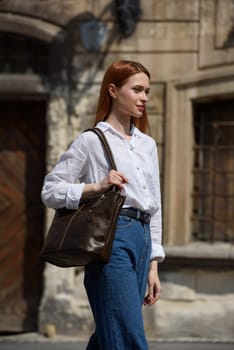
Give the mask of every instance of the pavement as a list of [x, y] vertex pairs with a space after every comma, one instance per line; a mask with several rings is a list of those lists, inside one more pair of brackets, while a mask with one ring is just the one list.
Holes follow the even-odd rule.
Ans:
[[[87, 340], [83, 339], [83, 340], [75, 338], [76, 337], [60, 336], [57, 335], [51, 338], [43, 337], [45, 336], [35, 333], [25, 333], [27, 334], [13, 335], [0, 335], [0, 349], [3, 350], [85, 350], [86, 348]], [[212, 340], [208, 339], [172, 339], [168, 340], [164, 339], [160, 339], [156, 340], [149, 340], [149, 350], [234, 350], [234, 340], [222, 340], [216, 339]]]

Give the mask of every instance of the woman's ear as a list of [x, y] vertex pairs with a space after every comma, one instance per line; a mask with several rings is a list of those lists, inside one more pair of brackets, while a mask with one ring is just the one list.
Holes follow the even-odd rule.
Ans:
[[109, 84], [108, 90], [110, 95], [112, 98], [116, 98], [117, 96], [118, 89], [117, 88], [115, 85], [116, 84], [110, 83], [112, 84]]

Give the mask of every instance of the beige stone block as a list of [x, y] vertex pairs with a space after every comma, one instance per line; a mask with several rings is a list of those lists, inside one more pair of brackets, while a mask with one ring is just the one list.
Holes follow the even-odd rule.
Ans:
[[216, 47], [222, 47], [232, 29], [233, 25], [233, 20], [234, 6], [234, 2], [231, 0], [217, 0], [216, 5], [216, 12], [219, 16], [215, 16], [215, 41]]
[[47, 164], [49, 168], [55, 164], [60, 156], [64, 151], [67, 147], [67, 123], [68, 119], [67, 110], [67, 99], [63, 96], [54, 96], [52, 95], [48, 103], [47, 112], [47, 122], [49, 126], [47, 133]]
[[109, 50], [112, 51], [120, 50], [121, 51], [148, 51], [152, 52], [159, 51], [197, 51], [198, 43], [198, 23], [177, 23], [143, 22], [139, 22], [133, 35], [119, 42], [115, 41], [110, 45]]
[[[85, 0], [80, 1], [74, 0], [68, 0], [64, 1], [60, 0], [33, 0], [35, 1], [27, 0], [22, 1], [20, 0], [1, 0], [0, 9], [3, 10], [9, 9], [30, 14], [34, 14], [56, 20], [66, 22], [74, 16], [76, 16], [87, 11], [92, 13], [96, 16], [106, 20], [113, 18], [113, 4], [111, 4], [110, 0]], [[192, 1], [182, 0], [149, 0], [146, 2], [141, 2], [142, 14], [143, 19], [151, 19], [156, 17], [158, 19], [198, 19], [198, 5], [199, 1], [197, 0]]]
[[[186, 20], [190, 19], [195, 20], [199, 19], [199, 0], [187, 1], [189, 0], [147, 0], [147, 2], [141, 2], [142, 16], [143, 19], [150, 19], [154, 18], [159, 19], [181, 19]], [[86, 1], [68, 0], [64, 1], [58, 0], [50, 0], [49, 2], [54, 14], [63, 12], [67, 19], [77, 14], [87, 11], [102, 19], [113, 19], [114, 5], [108, 0], [84, 0]], [[37, 10], [48, 8], [48, 1], [44, 1], [36, 0], [38, 1], [24, 0], [25, 9], [29, 9], [33, 2]], [[6, 0], [1, 2], [10, 3], [17, 7], [23, 1]]]
[[148, 117], [150, 126], [151, 134], [151, 136], [155, 139], [158, 144], [163, 144], [164, 142], [164, 121], [163, 116], [159, 115], [149, 115]]
[[[20, 0], [2, 0], [0, 3], [0, 11], [9, 11], [30, 16], [37, 16], [37, 17], [59, 25], [68, 25], [72, 18], [77, 18], [86, 12], [92, 13], [96, 17], [106, 21], [113, 21], [114, 17], [114, 5], [108, 0], [85, 0], [80, 1], [74, 0], [68, 0], [64, 1], [60, 0], [33, 0], [35, 1], [27, 0], [22, 1]], [[199, 17], [199, 1], [197, 0], [192, 1], [182, 0], [148, 0], [147, 3], [143, 1], [141, 5], [142, 11], [142, 20], [179, 20], [197, 20]]]
[[218, 296], [213, 297], [211, 296], [198, 296], [197, 300], [185, 302], [177, 301], [159, 300], [156, 307], [154, 308], [155, 314], [155, 332], [154, 336], [165, 338], [201, 338], [212, 339], [212, 341], [226, 339], [233, 339], [233, 324], [234, 302], [234, 294], [230, 295]]
[[228, 259], [233, 259], [232, 244], [224, 242], [216, 242], [212, 243], [208, 242], [202, 242], [196, 241], [198, 242], [191, 242], [185, 245], [177, 245], [169, 246], [165, 247], [167, 255], [173, 257], [192, 258], [192, 259], [196, 258], [215, 259], [224, 260], [228, 261]]
[[189, 0], [156, 0], [158, 1], [152, 0], [148, 0], [146, 7], [146, 2], [142, 2], [143, 18], [146, 19], [159, 19], [170, 20], [174, 19], [176, 20], [180, 19], [181, 20], [199, 20], [199, 0], [187, 1]]
[[[151, 75], [151, 83], [155, 83], [167, 80], [178, 79], [197, 72], [197, 54], [193, 53], [144, 53], [143, 51], [136, 53], [124, 52], [110, 53], [106, 56], [101, 68], [99, 70], [98, 74], [94, 78], [94, 82], [100, 82], [100, 79], [102, 79], [105, 69], [112, 63], [118, 60], [124, 59], [128, 60], [132, 60], [141, 62], [149, 71]], [[81, 57], [82, 61], [84, 59]], [[82, 53], [79, 54], [82, 56]]]
[[[231, 16], [229, 14], [233, 12], [229, 9], [234, 5], [228, 0], [223, 0], [222, 2], [210, 0], [202, 0], [201, 3], [201, 16], [199, 58], [199, 64], [201, 68], [209, 68], [214, 67], [218, 65], [224, 65], [229, 64], [234, 62], [234, 51], [233, 47], [228, 47], [230, 48], [222, 47], [225, 41], [225, 37], [231, 29], [230, 22], [231, 21], [226, 19]], [[217, 11], [222, 8], [221, 16], [216, 16]], [[224, 2], [227, 6], [223, 6]]]
[[99, 94], [100, 86], [99, 84], [79, 84], [78, 88], [77, 97], [78, 98], [74, 98], [73, 104], [76, 115], [78, 116], [86, 114], [92, 114], [94, 115], [96, 111], [98, 99]]
[[77, 301], [78, 299], [80, 304], [82, 302], [85, 304], [89, 303], [88, 302], [87, 295], [83, 284], [84, 276], [83, 268], [79, 267], [75, 268], [74, 287], [74, 296]]
[[196, 297], [196, 294], [194, 290], [190, 288], [185, 285], [178, 285], [173, 283], [167, 282], [163, 282], [162, 284], [162, 288], [161, 299], [170, 300], [192, 301], [194, 301]]
[[95, 114], [93, 114], [81, 113], [79, 116], [79, 121], [80, 119], [79, 126], [79, 131], [82, 131], [88, 128], [93, 127], [94, 122], [95, 118]]
[[164, 84], [159, 84], [151, 83], [150, 86], [150, 92], [148, 97], [147, 108], [148, 114], [152, 114], [154, 113], [159, 114], [163, 114], [164, 112], [164, 99], [165, 89]]
[[161, 272], [160, 275], [161, 281], [166, 285], [168, 284], [166, 283], [171, 283], [174, 285], [181, 286], [185, 286], [190, 289], [193, 290], [195, 289], [195, 278], [196, 274], [195, 272], [190, 270], [180, 269], [181, 270]]
[[234, 283], [233, 285], [234, 277], [234, 271], [224, 271], [226, 270], [220, 271], [219, 271], [198, 270], [196, 274], [196, 289], [198, 293], [215, 294], [222, 294], [233, 293], [234, 295]]
[[110, 5], [110, 1], [106, 0], [84, 0], [80, 1], [74, 0], [43, 0], [45, 1], [37, 0], [23, 0], [25, 1], [17, 0], [4, 0], [0, 2], [0, 10], [5, 11], [9, 11], [17, 13], [35, 17], [35, 16], [48, 21], [52, 23], [63, 25], [67, 25], [72, 18], [76, 18], [86, 12], [92, 13], [95, 17], [100, 17], [103, 19], [112, 18], [112, 13]]
[[[163, 180], [164, 164], [164, 149], [163, 145], [157, 143], [158, 161], [159, 162], [160, 178], [161, 190], [163, 187]], [[157, 140], [155, 141], [157, 142]]]
[[[185, 52], [177, 53], [153, 53], [141, 51], [137, 52], [124, 52], [118, 51], [114, 53], [112, 51], [105, 56], [102, 54], [93, 54], [81, 52], [77, 52], [75, 60], [76, 62], [76, 66], [80, 68], [76, 79], [79, 84], [90, 83], [91, 80], [93, 84], [101, 82], [105, 71], [108, 66], [114, 62], [120, 60], [132, 60], [141, 62], [149, 71], [151, 75], [151, 86], [156, 83], [160, 83], [163, 81], [175, 79], [182, 79], [182, 78], [197, 72], [197, 54]], [[152, 94], [150, 92], [150, 100]]]
[[149, 338], [154, 338], [155, 330], [155, 322], [154, 309], [154, 305], [153, 307], [149, 307], [145, 306], [144, 308], [143, 306], [143, 313], [144, 325], [146, 336]]
[[234, 245], [232, 245], [230, 249], [230, 252], [229, 253], [231, 258], [233, 259], [234, 257]]
[[48, 44], [52, 41], [54, 37], [60, 33], [60, 27], [50, 23], [42, 22], [40, 19], [32, 18], [26, 16], [22, 16], [18, 14], [0, 13], [0, 30], [4, 32], [15, 33], [19, 35], [31, 36], [35, 39], [41, 40]]

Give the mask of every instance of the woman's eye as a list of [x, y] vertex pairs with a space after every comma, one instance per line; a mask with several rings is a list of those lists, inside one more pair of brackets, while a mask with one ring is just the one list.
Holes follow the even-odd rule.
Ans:
[[139, 92], [141, 92], [141, 89], [139, 88], [133, 88], [134, 91], [138, 93]]
[[133, 87], [133, 91], [136, 93], [139, 93], [145, 91], [145, 94], [148, 95], [149, 94], [149, 90], [147, 89], [148, 90], [144, 90], [144, 89], [139, 87], [135, 87], [134, 89]]

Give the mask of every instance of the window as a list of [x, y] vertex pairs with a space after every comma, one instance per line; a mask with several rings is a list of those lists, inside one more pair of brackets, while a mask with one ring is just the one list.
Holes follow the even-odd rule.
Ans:
[[194, 179], [193, 191], [192, 195], [193, 201], [192, 224], [193, 240], [212, 241], [224, 241], [228, 242], [233, 241], [234, 237], [234, 139], [234, 100], [224, 100], [219, 102], [194, 105], [194, 136], [195, 140], [194, 153], [194, 167], [193, 171]]
[[40, 41], [23, 36], [14, 34], [6, 33], [0, 33], [0, 73], [25, 73], [48, 74], [48, 46]]

